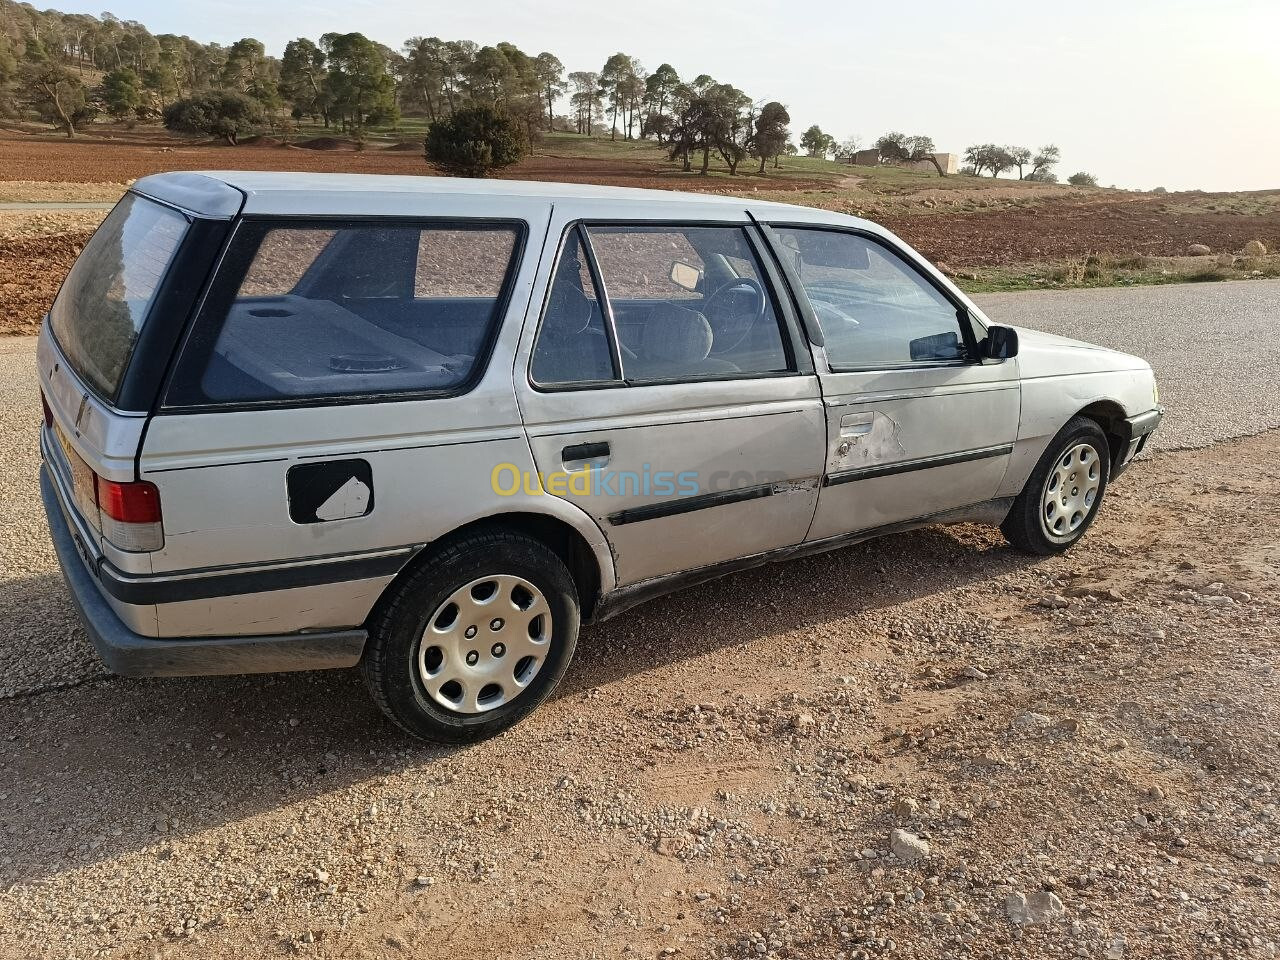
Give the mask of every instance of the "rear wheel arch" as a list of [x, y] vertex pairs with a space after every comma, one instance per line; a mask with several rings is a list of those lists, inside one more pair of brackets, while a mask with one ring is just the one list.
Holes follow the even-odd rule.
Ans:
[[596, 553], [583, 534], [567, 521], [549, 514], [521, 511], [494, 515], [469, 522], [432, 541], [411, 560], [384, 589], [370, 616], [372, 621], [387, 598], [394, 596], [400, 585], [433, 556], [450, 545], [478, 533], [493, 531], [519, 533], [543, 544], [555, 553], [570, 571], [577, 588], [583, 621], [589, 622], [598, 603], [603, 579]]

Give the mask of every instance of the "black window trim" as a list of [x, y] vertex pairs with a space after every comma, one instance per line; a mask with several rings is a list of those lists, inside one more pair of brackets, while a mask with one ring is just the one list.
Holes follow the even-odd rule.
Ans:
[[[248, 214], [237, 218], [226, 246], [174, 354], [153, 415], [182, 415], [204, 412], [230, 412], [272, 409], [293, 409], [454, 398], [470, 393], [486, 375], [496, 341], [507, 322], [518, 277], [526, 257], [530, 227], [525, 219], [463, 216], [303, 215]], [[452, 387], [427, 390], [409, 390], [242, 401], [213, 401], [195, 404], [171, 404], [168, 397], [196, 334], [207, 326], [209, 310], [231, 303], [269, 228], [340, 229], [386, 226], [426, 229], [439, 226], [479, 230], [490, 228], [514, 229], [515, 240], [490, 327], [466, 379]], [[245, 261], [237, 247], [242, 238], [242, 230], [265, 226]], [[235, 289], [226, 290], [234, 281]]]
[[[918, 260], [899, 245], [875, 232], [846, 225], [816, 222], [778, 221], [757, 221], [797, 302], [814, 345], [822, 347], [830, 374], [873, 372], [888, 372], [898, 370], [927, 370], [979, 365], [983, 363], [974, 327], [982, 326], [965, 304], [928, 272], [922, 269]], [[826, 353], [820, 325], [802, 281], [783, 254], [785, 249], [776, 234], [777, 229], [813, 230], [849, 234], [871, 242], [885, 249], [942, 296], [954, 309], [965, 345], [967, 358], [960, 360], [922, 361], [880, 364], [834, 364]], [[815, 330], [819, 339], [812, 339]]]
[[[815, 371], [809, 349], [795, 339], [789, 298], [781, 296], [779, 278], [771, 268], [771, 256], [767, 255], [752, 228], [759, 226], [748, 211], [748, 219], [738, 221], [667, 218], [659, 219], [633, 218], [578, 218], [567, 223], [561, 235], [540, 311], [526, 373], [528, 385], [537, 392], [550, 394], [594, 390], [747, 380], [761, 380], [814, 375]], [[615, 228], [724, 228], [739, 230], [745, 237], [763, 274], [766, 294], [770, 296], [789, 370], [746, 373], [711, 374], [695, 377], [648, 378], [625, 378], [612, 309], [591, 241], [590, 230], [592, 226]], [[604, 316], [616, 375], [613, 379], [546, 384], [534, 379], [532, 371], [533, 361], [559, 264], [571, 233], [579, 229], [584, 253]]]

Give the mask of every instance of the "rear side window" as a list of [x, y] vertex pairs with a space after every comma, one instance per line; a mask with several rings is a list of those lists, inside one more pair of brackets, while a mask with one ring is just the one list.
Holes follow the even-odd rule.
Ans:
[[522, 234], [515, 224], [279, 224], [249, 221], [242, 225], [184, 353], [166, 401], [171, 406], [290, 401], [404, 393], [435, 394], [457, 391], [478, 374], [505, 303]]
[[52, 333], [71, 365], [93, 390], [109, 401], [114, 400], [126, 367], [161, 282], [187, 230], [188, 220], [175, 210], [130, 193], [109, 214], [75, 262], [49, 314]]

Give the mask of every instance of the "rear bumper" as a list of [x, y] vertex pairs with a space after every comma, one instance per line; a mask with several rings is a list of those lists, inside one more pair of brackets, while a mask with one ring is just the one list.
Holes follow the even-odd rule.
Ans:
[[219, 675], [274, 672], [353, 667], [359, 662], [368, 634], [362, 629], [266, 636], [174, 638], [162, 639], [144, 636], [129, 629], [104, 598], [77, 545], [47, 466], [42, 464], [40, 481], [42, 498], [54, 546], [64, 578], [89, 637], [105, 665], [116, 674], [133, 677]]
[[1112, 477], [1117, 476], [1127, 468], [1136, 456], [1144, 450], [1150, 437], [1157, 428], [1163, 416], [1164, 408], [1158, 406], [1148, 412], [1120, 421], [1122, 446], [1112, 469]]

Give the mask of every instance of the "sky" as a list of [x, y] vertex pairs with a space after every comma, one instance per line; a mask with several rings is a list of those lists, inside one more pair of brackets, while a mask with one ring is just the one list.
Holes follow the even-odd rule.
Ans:
[[[570, 70], [597, 69], [617, 50], [638, 58], [649, 71], [667, 61], [686, 79], [705, 73], [741, 88], [756, 100], [780, 100], [790, 109], [794, 139], [813, 122], [840, 140], [856, 134], [865, 143], [890, 130], [931, 136], [942, 151], [961, 153], [968, 144], [990, 142], [1030, 147], [1054, 142], [1062, 149], [1061, 178], [1085, 169], [1106, 185], [1137, 188], [1228, 190], [1280, 188], [1280, 0], [1069, 0], [1063, 3], [915, 0], [867, 3], [861, 0], [738, 0], [734, 3], [651, 0], [630, 3], [505, 0], [424, 3], [419, 0], [178, 0], [112, 0], [112, 14], [144, 23], [154, 33], [182, 33], [204, 42], [256, 37], [276, 56], [293, 37], [357, 31], [395, 49], [413, 35], [472, 40], [483, 45], [508, 40], [532, 55], [548, 49]], [[60, 9], [75, 9], [75, 1], [53, 2]]]

